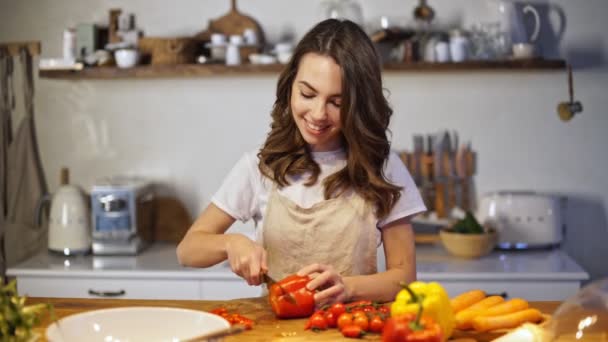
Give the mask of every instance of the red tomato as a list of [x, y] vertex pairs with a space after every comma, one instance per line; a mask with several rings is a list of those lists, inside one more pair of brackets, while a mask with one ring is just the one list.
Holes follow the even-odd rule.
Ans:
[[360, 316], [362, 315], [358, 316], [354, 316], [356, 317], [353, 319], [353, 324], [357, 325], [357, 326], [361, 327], [362, 330], [367, 331], [369, 327], [369, 320], [367, 316], [366, 315]]
[[310, 319], [311, 327], [312, 329], [323, 330], [327, 329], [327, 322], [323, 314], [319, 313], [315, 313]]
[[344, 304], [342, 303], [336, 303], [332, 305], [329, 310], [330, 311], [333, 313], [336, 318], [340, 316], [342, 313], [346, 312], [346, 308]]
[[329, 328], [335, 328], [337, 325], [337, 316], [331, 311], [327, 311], [324, 315], [326, 321]]
[[378, 308], [378, 311], [384, 314], [390, 314], [390, 307], [386, 306], [383, 305]]
[[353, 315], [350, 313], [345, 312], [339, 316], [337, 321], [337, 325], [340, 330], [342, 330], [345, 326], [352, 325], [353, 321]]
[[359, 326], [355, 325], [348, 325], [344, 327], [341, 331], [344, 337], [353, 338], [359, 338], [363, 336], [364, 335], [364, 331]]
[[408, 319], [401, 319], [389, 318], [384, 327], [382, 335], [382, 342], [396, 342], [405, 341], [411, 330], [408, 324], [412, 321]]
[[374, 307], [370, 305], [371, 306], [364, 306], [362, 309], [362, 311], [367, 312], [374, 313], [376, 312], [376, 308], [374, 308]]
[[377, 315], [371, 318], [369, 325], [369, 331], [377, 333], [381, 333], [383, 329], [384, 325], [384, 322], [380, 316]]
[[367, 315], [364, 311], [360, 310], [356, 310], [352, 312], [354, 318], [358, 317], [363, 316], [367, 317]]

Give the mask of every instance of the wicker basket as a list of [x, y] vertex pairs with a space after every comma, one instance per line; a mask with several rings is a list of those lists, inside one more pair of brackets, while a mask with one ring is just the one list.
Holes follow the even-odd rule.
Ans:
[[154, 65], [190, 64], [191, 63], [195, 63], [199, 40], [188, 37], [165, 38], [153, 37], [143, 37], [138, 41], [139, 48], [143, 56], [150, 58], [150, 63]]

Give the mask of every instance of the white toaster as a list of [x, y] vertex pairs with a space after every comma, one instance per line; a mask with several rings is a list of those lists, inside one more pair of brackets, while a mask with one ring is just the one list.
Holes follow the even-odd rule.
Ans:
[[500, 191], [482, 195], [476, 215], [481, 223], [495, 228], [499, 234], [497, 247], [503, 249], [514, 249], [545, 248], [560, 245], [564, 235], [564, 216], [566, 201], [565, 197], [526, 191]]

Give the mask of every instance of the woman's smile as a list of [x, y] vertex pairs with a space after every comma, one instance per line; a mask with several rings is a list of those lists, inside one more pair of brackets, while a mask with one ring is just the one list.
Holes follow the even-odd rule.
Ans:
[[306, 125], [311, 133], [317, 135], [321, 135], [332, 125], [324, 124], [315, 124], [310, 121], [311, 120], [304, 119]]

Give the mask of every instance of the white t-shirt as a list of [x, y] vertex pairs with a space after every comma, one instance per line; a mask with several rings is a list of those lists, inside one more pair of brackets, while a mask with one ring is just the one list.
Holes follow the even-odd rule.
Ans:
[[[236, 164], [224, 180], [221, 186], [211, 199], [212, 203], [234, 218], [244, 222], [253, 219], [256, 224], [256, 239], [261, 242], [263, 221], [272, 185], [272, 181], [261, 174], [258, 167], [259, 159], [256, 150], [244, 154]], [[296, 177], [287, 177], [291, 185], [281, 188], [277, 188], [280, 194], [289, 199], [301, 207], [308, 208], [324, 200], [323, 179], [328, 176], [340, 170], [346, 166], [346, 154], [344, 150], [326, 152], [312, 152], [313, 159], [320, 166], [321, 172], [317, 182], [311, 186], [305, 186], [307, 175], [303, 175]], [[391, 210], [388, 216], [381, 220], [377, 220], [376, 226], [381, 229], [385, 225], [398, 219], [426, 211], [426, 207], [414, 182], [405, 166], [395, 153], [390, 153], [389, 157], [384, 169], [384, 175], [390, 183], [402, 187], [400, 199]]]

